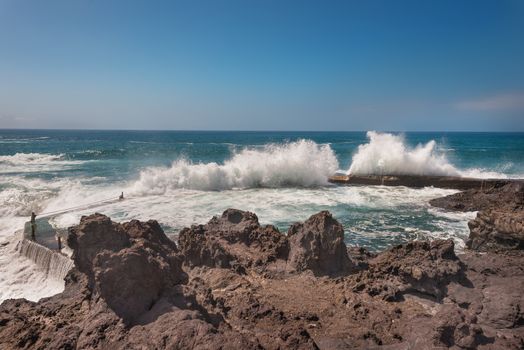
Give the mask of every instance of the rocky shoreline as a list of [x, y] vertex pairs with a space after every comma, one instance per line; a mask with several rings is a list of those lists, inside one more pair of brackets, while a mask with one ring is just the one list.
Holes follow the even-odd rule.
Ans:
[[284, 235], [271, 225], [261, 226], [255, 214], [231, 209], [203, 224], [181, 230], [177, 244], [168, 239], [156, 221], [117, 223], [100, 214], [83, 217], [80, 224], [69, 229], [68, 245], [72, 247], [75, 267], [67, 274], [65, 292], [33, 303], [24, 299], [8, 300], [0, 305], [0, 349], [363, 349], [524, 349], [524, 189], [521, 184], [506, 184], [485, 190], [470, 190], [431, 201], [432, 205], [452, 210], [479, 210], [477, 217], [469, 223], [471, 232], [465, 253], [456, 256], [452, 240], [417, 241], [397, 246], [375, 255], [362, 248], [346, 248], [343, 228], [329, 212], [319, 212], [302, 223], [295, 223]]

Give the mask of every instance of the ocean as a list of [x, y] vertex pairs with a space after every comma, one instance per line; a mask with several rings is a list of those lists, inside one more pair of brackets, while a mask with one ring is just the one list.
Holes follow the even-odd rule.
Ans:
[[[52, 217], [51, 222], [58, 227], [67, 227], [78, 222], [81, 216], [97, 211], [106, 214], [116, 221], [157, 219], [170, 237], [175, 238], [181, 228], [197, 223], [205, 223], [212, 217], [231, 207], [255, 212], [262, 224], [274, 224], [284, 233], [292, 222], [304, 220], [318, 211], [329, 210], [345, 226], [346, 244], [363, 246], [375, 252], [414, 239], [452, 238], [460, 252], [468, 235], [467, 221], [476, 213], [454, 213], [430, 207], [429, 199], [453, 193], [457, 191], [432, 188], [416, 189], [377, 186], [357, 187], [337, 186], [327, 183], [327, 177], [335, 173], [415, 174], [467, 176], [487, 178], [524, 178], [524, 133], [412, 133], [332, 132], [148, 131], [8, 130], [0, 130], [0, 299], [23, 297], [34, 300], [63, 290], [63, 281], [50, 281], [31, 262], [16, 253], [17, 232], [33, 211], [40, 215], [76, 207], [81, 209]], [[84, 205], [119, 196], [122, 191], [126, 199], [83, 210]]]

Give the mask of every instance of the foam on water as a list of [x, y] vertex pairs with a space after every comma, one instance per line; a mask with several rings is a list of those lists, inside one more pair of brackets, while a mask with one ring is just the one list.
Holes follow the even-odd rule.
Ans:
[[360, 145], [357, 151], [353, 156], [351, 165], [347, 173], [358, 175], [378, 175], [382, 174], [393, 175], [423, 175], [446, 176], [455, 176], [485, 178], [508, 178], [505, 174], [493, 171], [487, 171], [483, 169], [469, 169], [461, 170], [457, 168], [449, 162], [443, 149], [438, 149], [436, 141], [432, 140], [424, 144], [419, 144], [415, 147], [411, 147], [407, 144], [402, 135], [398, 135], [387, 133], [380, 133], [373, 131], [367, 132], [368, 143]]
[[63, 280], [68, 272], [73, 266], [73, 261], [68, 257], [34, 242], [24, 239], [19, 244], [18, 250], [22, 256], [26, 257], [33, 261], [37, 265], [41, 267], [46, 276], [54, 279]]
[[[176, 157], [170, 167], [149, 166], [162, 163], [139, 163], [140, 169], [130, 176], [93, 180], [99, 173], [82, 172], [92, 167], [84, 167], [77, 173], [86, 161], [96, 162], [98, 157], [111, 166], [111, 160], [97, 150], [87, 152], [85, 161], [70, 161], [71, 154], [18, 153], [10, 156], [0, 156], [0, 302], [6, 298], [23, 297], [34, 300], [60, 292], [65, 284], [60, 279], [62, 272], [49, 274], [50, 270], [62, 271], [60, 267], [49, 260], [48, 267], [39, 267], [17, 252], [16, 245], [21, 236], [12, 233], [21, 228], [33, 210], [40, 213], [74, 207], [117, 196], [124, 190], [126, 200], [88, 209], [62, 214], [51, 219], [54, 226], [65, 227], [77, 224], [81, 216], [97, 211], [106, 214], [116, 221], [157, 219], [169, 235], [175, 235], [182, 228], [195, 223], [205, 223], [214, 215], [219, 215], [226, 209], [232, 207], [255, 212], [262, 223], [275, 225], [284, 232], [292, 222], [305, 219], [321, 210], [329, 210], [346, 228], [346, 242], [351, 245], [362, 245], [378, 250], [413, 239], [438, 238], [452, 238], [460, 251], [468, 234], [467, 222], [475, 213], [450, 213], [430, 207], [428, 200], [456, 192], [433, 188], [415, 189], [377, 186], [361, 187], [329, 186], [326, 179], [340, 167], [332, 145], [305, 140], [292, 142], [244, 146], [240, 144], [230, 147], [231, 154], [221, 161], [201, 163]], [[481, 177], [503, 177], [504, 168], [480, 169], [459, 169], [448, 161], [443, 150], [433, 141], [413, 147], [409, 146], [401, 136], [369, 132], [369, 142], [360, 146], [355, 152], [349, 173], [373, 173], [470, 176]], [[120, 162], [123, 153], [110, 154]], [[514, 165], [506, 161], [502, 166], [510, 168]]]
[[312, 141], [302, 140], [295, 142], [279, 145], [275, 144], [264, 145], [262, 149], [246, 148], [235, 154], [222, 165], [214, 162], [194, 164], [186, 160], [177, 160], [168, 168], [152, 168], [142, 171], [139, 178], [130, 191], [135, 194], [163, 194], [171, 190], [182, 188], [201, 190], [222, 190], [236, 188], [245, 188], [268, 187], [273, 188], [294, 186], [303, 187], [326, 185], [328, 176], [332, 175], [338, 168], [338, 160], [329, 145], [319, 145]]
[[433, 139], [424, 145], [420, 144], [414, 148], [409, 148], [402, 136], [385, 133], [379, 133], [371, 131], [366, 134], [370, 143], [360, 145], [357, 152], [354, 156], [348, 173], [362, 175], [372, 174], [407, 175], [440, 175], [459, 176], [459, 171], [452, 165], [447, 160], [444, 154], [437, 154], [435, 149], [436, 143]]
[[47, 171], [60, 170], [83, 163], [83, 161], [73, 161], [64, 159], [64, 154], [52, 154], [30, 153], [17, 153], [13, 155], [0, 156], [0, 174], [21, 173], [30, 173]]
[[[64, 281], [59, 278], [55, 278], [48, 275], [48, 269], [42, 267], [36, 264], [31, 260], [18, 253], [17, 246], [20, 239], [20, 234], [12, 234], [8, 236], [0, 236], [0, 302], [10, 298], [25, 298], [32, 301], [37, 301], [42, 298], [59, 293], [64, 290]], [[24, 220], [18, 220], [21, 226]], [[15, 219], [12, 224], [16, 224]]]
[[28, 153], [17, 153], [13, 155], [4, 156], [0, 156], [0, 163], [9, 165], [32, 164], [45, 164], [54, 161], [59, 160], [63, 158], [63, 154], [54, 155], [52, 154]]

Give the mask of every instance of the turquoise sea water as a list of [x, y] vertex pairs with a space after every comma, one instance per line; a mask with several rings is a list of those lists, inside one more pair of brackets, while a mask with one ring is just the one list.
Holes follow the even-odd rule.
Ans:
[[[334, 173], [430, 174], [484, 177], [524, 177], [524, 133], [408, 133], [404, 134], [352, 132], [234, 132], [14, 130], [0, 130], [0, 299], [23, 297], [33, 300], [59, 292], [63, 289], [63, 281], [50, 280], [35, 264], [17, 254], [16, 243], [20, 237], [17, 233], [33, 210], [40, 215], [74, 207], [81, 208], [50, 217], [56, 227], [67, 227], [78, 222], [81, 216], [97, 211], [109, 215], [116, 221], [157, 219], [170, 237], [175, 238], [180, 229], [195, 223], [203, 223], [231, 207], [255, 212], [263, 224], [274, 224], [284, 233], [292, 222], [304, 220], [320, 210], [329, 210], [345, 226], [345, 240], [348, 245], [360, 245], [372, 250], [379, 250], [413, 239], [452, 238], [460, 252], [468, 235], [467, 222], [475, 213], [454, 213], [430, 207], [429, 200], [456, 191], [431, 188], [417, 189], [378, 186], [354, 187], [329, 185], [326, 178]], [[127, 199], [87, 208], [91, 203], [116, 198], [123, 191]]]
[[[124, 191], [129, 200], [97, 209], [119, 220], [155, 218], [159, 220], [169, 234], [175, 235], [182, 226], [204, 222], [228, 207], [256, 211], [262, 223], [272, 223], [284, 231], [291, 222], [302, 220], [320, 210], [330, 210], [346, 226], [346, 243], [364, 245], [375, 251], [412, 238], [454, 237], [460, 245], [467, 233], [464, 215], [439, 211], [426, 205], [430, 198], [453, 192], [431, 188], [419, 190], [378, 187], [336, 187], [326, 183], [327, 176], [335, 171], [346, 172], [351, 168], [353, 157], [359, 153], [359, 146], [367, 145], [353, 168], [372, 169], [376, 172], [459, 173], [466, 176], [499, 177], [518, 177], [524, 174], [524, 133], [416, 133], [368, 135], [364, 132], [204, 132], [182, 131], [79, 131], [57, 130], [0, 130], [0, 204], [4, 231], [11, 229], [12, 219], [25, 218], [32, 209], [42, 213], [76, 206], [115, 196]], [[72, 225], [84, 211], [56, 217], [57, 225]]]

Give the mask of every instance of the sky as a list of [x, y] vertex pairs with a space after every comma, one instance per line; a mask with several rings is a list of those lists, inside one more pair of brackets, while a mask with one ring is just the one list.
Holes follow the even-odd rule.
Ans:
[[135, 1], [131, 0], [0, 0], [0, 128], [232, 130], [296, 130], [473, 131], [524, 131], [524, 0], [416, 0], [412, 1], [240, 0]]

